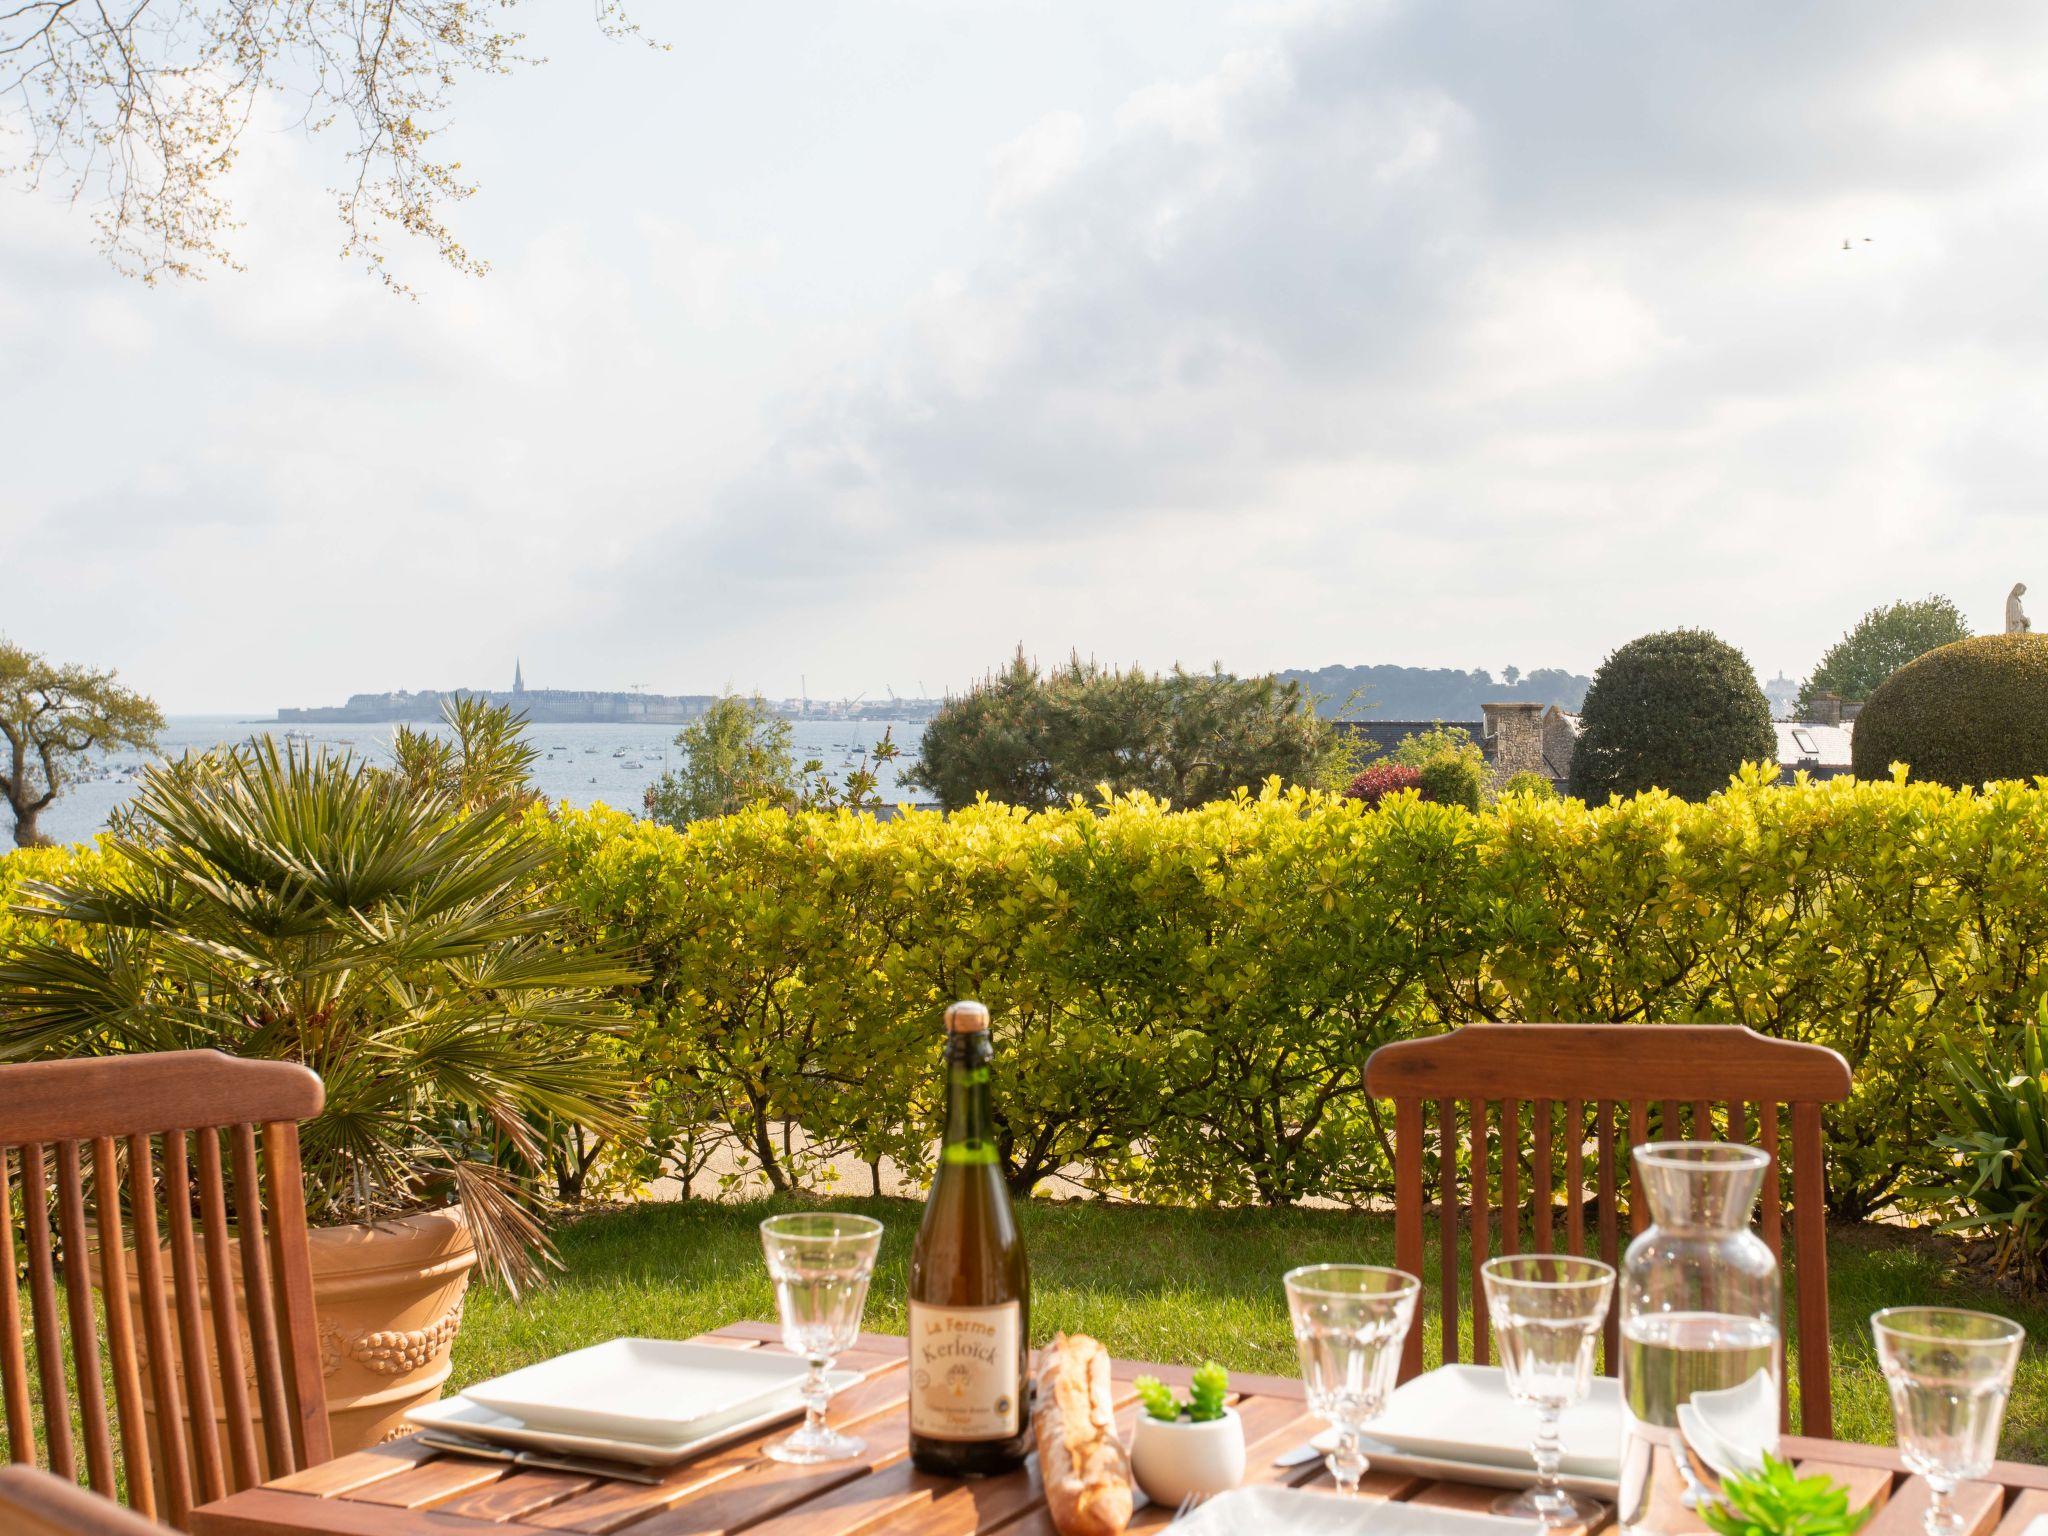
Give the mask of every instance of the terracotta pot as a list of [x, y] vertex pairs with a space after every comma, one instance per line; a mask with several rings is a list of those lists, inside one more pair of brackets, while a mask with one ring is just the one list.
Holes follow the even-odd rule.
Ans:
[[[378, 1223], [314, 1229], [309, 1234], [316, 1318], [335, 1455], [379, 1444], [403, 1431], [403, 1414], [413, 1406], [437, 1400], [451, 1368], [450, 1356], [476, 1251], [462, 1207], [454, 1206]], [[237, 1252], [229, 1261], [237, 1278], [236, 1304], [245, 1314]], [[139, 1300], [139, 1284], [130, 1261], [130, 1292]], [[262, 1422], [252, 1374], [251, 1405]], [[148, 1398], [148, 1360], [144, 1358], [145, 1402]]]

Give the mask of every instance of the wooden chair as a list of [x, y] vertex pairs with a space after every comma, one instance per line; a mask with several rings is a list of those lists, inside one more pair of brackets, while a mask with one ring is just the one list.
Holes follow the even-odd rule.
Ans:
[[[80, 1470], [66, 1366], [67, 1330], [86, 1480], [98, 1493], [114, 1499], [121, 1480], [135, 1509], [183, 1528], [194, 1505], [332, 1457], [311, 1285], [297, 1125], [323, 1103], [320, 1078], [301, 1066], [192, 1051], [0, 1067], [0, 1276], [17, 1274], [16, 1223], [24, 1243], [36, 1365], [33, 1397], [20, 1295], [15, 1283], [0, 1284], [0, 1389], [12, 1462], [35, 1463], [40, 1424], [47, 1468], [75, 1485]], [[93, 1291], [101, 1292], [115, 1415], [109, 1417]], [[261, 1448], [251, 1404], [251, 1381], [261, 1412]], [[145, 1373], [154, 1423], [146, 1422]]]
[[167, 1528], [29, 1465], [0, 1466], [0, 1530], [11, 1536], [166, 1536]]
[[[1434, 1127], [1440, 1272], [1437, 1289], [1445, 1363], [1459, 1359], [1459, 1106], [1463, 1104], [1469, 1188], [1462, 1206], [1471, 1232], [1468, 1275], [1474, 1363], [1489, 1359], [1488, 1320], [1480, 1273], [1497, 1232], [1503, 1253], [1525, 1251], [1588, 1253], [1590, 1239], [1606, 1262], [1619, 1265], [1617, 1167], [1630, 1190], [1626, 1204], [1632, 1231], [1648, 1225], [1647, 1207], [1635, 1197], [1631, 1147], [1653, 1139], [1733, 1140], [1763, 1146], [1773, 1153], [1760, 1203], [1762, 1236], [1783, 1261], [1782, 1106], [1790, 1119], [1798, 1366], [1803, 1434], [1832, 1434], [1822, 1105], [1846, 1099], [1852, 1078], [1843, 1057], [1821, 1046], [1776, 1040], [1735, 1025], [1476, 1025], [1435, 1037], [1394, 1043], [1376, 1050], [1365, 1067], [1368, 1091], [1395, 1105], [1396, 1263], [1419, 1276], [1424, 1268], [1425, 1157]], [[1423, 1330], [1417, 1325], [1405, 1341], [1402, 1380], [1423, 1368]], [[1606, 1324], [1604, 1370], [1614, 1372], [1618, 1344], [1618, 1305]], [[1563, 1248], [1553, 1249], [1562, 1188]], [[1587, 1195], [1592, 1194], [1596, 1230], [1587, 1232]], [[1789, 1378], [1780, 1417], [1789, 1429]], [[1488, 1188], [1498, 1167], [1499, 1206]]]

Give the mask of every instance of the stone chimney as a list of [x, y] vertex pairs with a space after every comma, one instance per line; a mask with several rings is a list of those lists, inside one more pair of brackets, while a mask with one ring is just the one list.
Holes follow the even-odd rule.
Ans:
[[1485, 741], [1491, 760], [1496, 784], [1502, 784], [1517, 773], [1526, 772], [1549, 773], [1545, 763], [1541, 702], [1517, 702], [1486, 703], [1482, 706]]
[[1807, 713], [1808, 720], [1812, 723], [1830, 726], [1841, 726], [1844, 716], [1844, 703], [1840, 695], [1833, 692], [1821, 692], [1814, 695]]

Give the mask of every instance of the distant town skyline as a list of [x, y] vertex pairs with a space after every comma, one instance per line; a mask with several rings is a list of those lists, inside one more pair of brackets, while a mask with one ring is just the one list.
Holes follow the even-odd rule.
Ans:
[[450, 144], [483, 190], [454, 212], [458, 236], [494, 268], [472, 281], [393, 251], [420, 298], [393, 299], [335, 255], [333, 145], [293, 130], [281, 102], [244, 142], [235, 177], [243, 271], [143, 289], [92, 252], [89, 207], [0, 184], [1, 630], [49, 656], [106, 667], [180, 713], [265, 710], [385, 688], [495, 686], [515, 653], [536, 685], [827, 696], [961, 689], [1011, 652], [1258, 672], [1339, 664], [1594, 669], [1608, 651], [1651, 629], [1700, 625], [1743, 648], [1762, 676], [1801, 675], [1869, 607], [1941, 591], [1990, 632], [2014, 580], [2048, 581], [2040, 429], [2048, 392], [2036, 256], [2048, 226], [2048, 8], [2007, 0], [1955, 10], [1884, 0], [1494, 7], [1475, 0], [1081, 1], [796, 0], [790, 7], [643, 8], [670, 53], [604, 42], [584, 7], [533, 9], [529, 50], [551, 61], [466, 91]]

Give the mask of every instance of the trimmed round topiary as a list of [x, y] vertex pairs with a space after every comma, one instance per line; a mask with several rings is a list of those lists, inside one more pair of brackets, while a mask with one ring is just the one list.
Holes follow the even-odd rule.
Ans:
[[1585, 698], [1571, 776], [1571, 793], [1593, 804], [1656, 787], [1687, 799], [1702, 799], [1724, 787], [1744, 762], [1777, 762], [1777, 739], [1766, 700], [1744, 653], [1705, 630], [1682, 629], [1646, 635], [1617, 649], [1598, 670]]
[[1887, 777], [1894, 761], [1908, 764], [1910, 778], [1960, 787], [2048, 774], [2048, 635], [2018, 633], [1981, 636], [1942, 646], [1905, 665], [1876, 689], [1855, 722], [1851, 748], [1854, 773], [1869, 780]]

